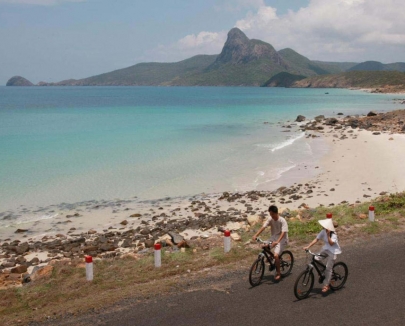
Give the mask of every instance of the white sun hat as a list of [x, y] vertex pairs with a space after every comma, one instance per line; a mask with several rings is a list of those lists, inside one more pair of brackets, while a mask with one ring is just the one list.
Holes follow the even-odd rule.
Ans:
[[328, 219], [320, 220], [318, 221], [320, 225], [324, 228], [329, 230], [333, 232], [335, 232], [335, 228], [333, 224], [333, 222], [331, 218], [326, 218]]

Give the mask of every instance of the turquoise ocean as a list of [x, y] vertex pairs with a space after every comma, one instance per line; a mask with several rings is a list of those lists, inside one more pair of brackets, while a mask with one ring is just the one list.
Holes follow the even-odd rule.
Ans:
[[303, 133], [293, 128], [291, 132], [282, 132], [281, 124], [292, 123], [300, 113], [310, 119], [318, 115], [333, 116], [340, 112], [346, 115], [367, 113], [371, 110], [385, 111], [395, 109], [394, 95], [370, 94], [365, 92], [341, 89], [308, 89], [203, 87], [0, 87], [0, 213], [25, 206], [34, 207], [99, 199], [134, 198], [149, 199], [192, 195], [225, 191], [241, 191], [271, 188], [286, 182], [283, 178], [301, 164], [315, 164], [327, 150], [326, 144], [305, 138]]

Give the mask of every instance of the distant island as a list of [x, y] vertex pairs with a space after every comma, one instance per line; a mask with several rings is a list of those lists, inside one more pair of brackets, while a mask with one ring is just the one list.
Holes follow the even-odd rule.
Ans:
[[173, 63], [141, 63], [125, 68], [79, 80], [71, 79], [54, 83], [40, 82], [36, 85], [21, 76], [14, 76], [7, 82], [7, 86], [252, 86], [275, 87], [302, 87], [381, 88], [381, 92], [387, 89], [394, 91], [405, 90], [405, 62], [386, 64], [370, 60], [362, 63], [348, 62], [325, 62], [311, 60], [289, 48], [277, 52], [271, 44], [255, 39], [249, 39], [239, 28], [234, 28], [229, 31], [227, 39], [219, 55], [198, 55], [182, 61]]

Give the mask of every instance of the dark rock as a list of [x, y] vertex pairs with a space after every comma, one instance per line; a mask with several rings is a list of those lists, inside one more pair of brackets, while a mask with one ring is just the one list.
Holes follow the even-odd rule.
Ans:
[[27, 242], [25, 242], [15, 247], [15, 252], [20, 255], [28, 251], [29, 251], [29, 246]]
[[375, 116], [378, 114], [372, 111], [370, 111], [367, 115], [368, 117]]
[[151, 239], [147, 239], [146, 241], [145, 239], [145, 247], [147, 248], [151, 248], [155, 245], [154, 244], [155, 241]]
[[338, 121], [336, 118], [335, 118], [329, 118], [325, 120], [325, 124], [328, 125], [334, 125], [339, 122]]
[[298, 115], [295, 121], [298, 122], [302, 122], [306, 120], [306, 117], [301, 115]]
[[149, 235], [151, 231], [150, 230], [149, 228], [145, 228], [141, 230], [140, 233], [140, 234], [145, 235]]
[[23, 233], [28, 232], [28, 229], [18, 229], [14, 232], [17, 233]]
[[315, 119], [314, 117], [315, 121], [320, 122], [324, 120], [325, 118], [325, 116], [323, 115], [318, 115], [320, 116], [316, 116]]
[[22, 265], [15, 267], [11, 269], [11, 273], [21, 274], [27, 272], [27, 266], [23, 265]]

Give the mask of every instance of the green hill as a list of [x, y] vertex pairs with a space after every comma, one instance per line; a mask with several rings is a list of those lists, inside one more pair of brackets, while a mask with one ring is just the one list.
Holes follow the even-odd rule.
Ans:
[[396, 71], [405, 72], [405, 64], [404, 62], [400, 62], [388, 64], [384, 64], [380, 62], [376, 61], [368, 61], [361, 63], [354, 66], [349, 69], [348, 71]]
[[353, 87], [358, 88], [386, 88], [393, 87], [397, 89], [405, 89], [405, 72], [391, 71], [352, 71], [343, 73], [330, 75], [316, 76], [311, 77], [300, 80], [293, 83], [292, 87], [303, 87], [326, 88], [349, 88]]
[[204, 69], [214, 62], [217, 56], [215, 55], [198, 55], [191, 58], [175, 63], [142, 63], [126, 68], [121, 69], [91, 77], [79, 80], [68, 80], [53, 84], [56, 85], [90, 86], [95, 85], [108, 86], [121, 85], [138, 85], [142, 86], [159, 85], [169, 85], [173, 81], [188, 75], [201, 73]]
[[263, 84], [262, 87], [290, 87], [297, 81], [307, 78], [306, 76], [300, 75], [296, 75], [285, 72], [281, 72], [281, 73], [275, 75]]
[[323, 67], [315, 63], [304, 56], [289, 48], [286, 48], [278, 52], [286, 62], [288, 65], [288, 72], [299, 75], [312, 76], [317, 75], [328, 74], [333, 72], [326, 67]]
[[[39, 82], [37, 86], [193, 86], [280, 86], [288, 87], [292, 85], [299, 87], [316, 87], [312, 85], [321, 85], [318, 87], [369, 87], [356, 85], [364, 83], [368, 85], [371, 81], [361, 82], [352, 75], [341, 75], [341, 73], [350, 70], [369, 70], [387, 71], [392, 70], [405, 71], [405, 63], [384, 64], [377, 62], [365, 62], [360, 64], [348, 62], [329, 62], [313, 61], [289, 48], [278, 51], [270, 44], [257, 39], [249, 39], [239, 28], [233, 28], [229, 32], [225, 43], [219, 55], [198, 55], [182, 61], [171, 63], [141, 63], [125, 68], [78, 80], [72, 79], [54, 83]], [[12, 77], [6, 85], [27, 85], [30, 83], [21, 77]], [[317, 76], [327, 76], [323, 78], [309, 79], [304, 77], [315, 77]], [[395, 79], [389, 82], [395, 83], [396, 75], [389, 75]], [[339, 74], [335, 76], [330, 74]]]
[[125, 68], [79, 80], [66, 80], [56, 83], [39, 82], [39, 86], [97, 86], [139, 85], [144, 86], [152, 85], [179, 86], [259, 86], [265, 83], [273, 76], [283, 72], [306, 76], [311, 76], [330, 73], [335, 71], [332, 66], [328, 70], [328, 66], [315, 63], [291, 49], [285, 49], [277, 52], [272, 45], [260, 40], [250, 39], [238, 28], [234, 28], [229, 31], [227, 39], [219, 55], [198, 55], [182, 61], [173, 63], [141, 63]]

